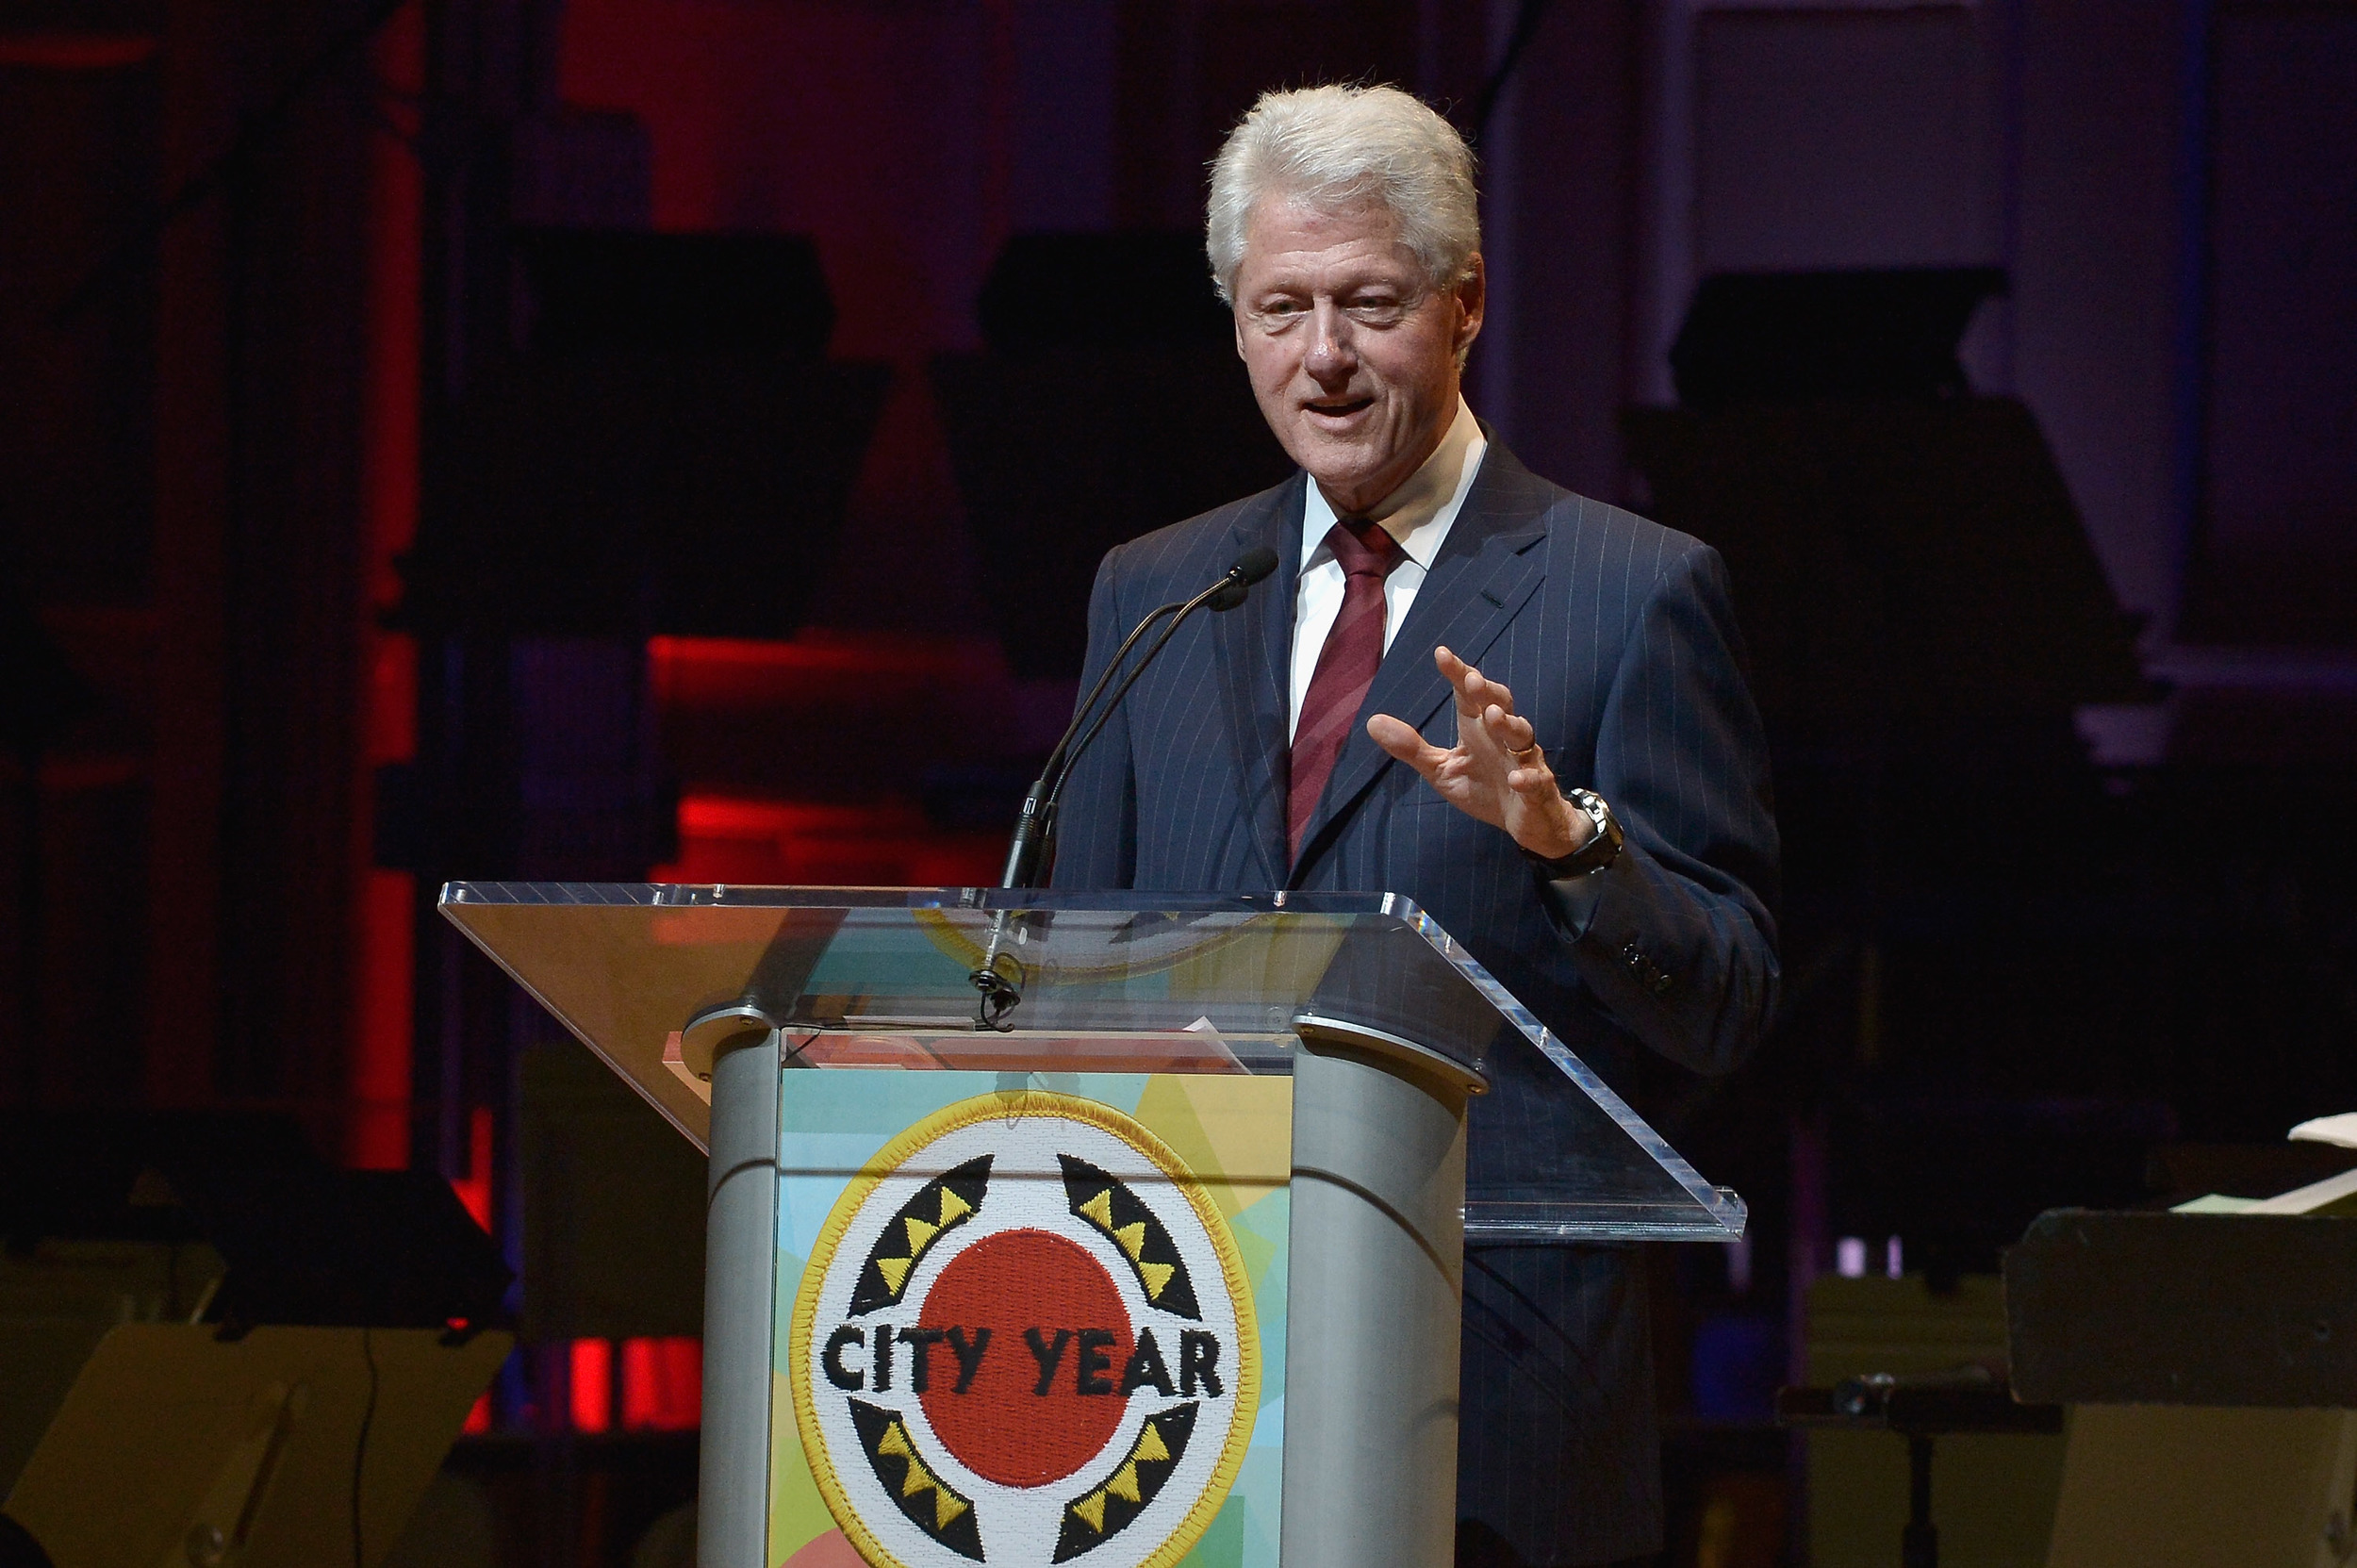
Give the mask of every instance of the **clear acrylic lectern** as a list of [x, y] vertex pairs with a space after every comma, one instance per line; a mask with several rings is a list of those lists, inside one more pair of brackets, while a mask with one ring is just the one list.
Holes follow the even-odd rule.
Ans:
[[[1446, 1565], [1453, 1533], [1459, 1277], [1463, 1241], [1734, 1240], [1745, 1225], [1742, 1200], [1707, 1183], [1418, 907], [1393, 895], [1205, 895], [469, 883], [444, 888], [442, 911], [711, 1157], [701, 1562], [731, 1568], [986, 1563], [1273, 1565]], [[1466, 1103], [1493, 1087], [1512, 1098], [1517, 1164], [1466, 1164]], [[1021, 998], [994, 1029], [977, 1021], [978, 968]]]

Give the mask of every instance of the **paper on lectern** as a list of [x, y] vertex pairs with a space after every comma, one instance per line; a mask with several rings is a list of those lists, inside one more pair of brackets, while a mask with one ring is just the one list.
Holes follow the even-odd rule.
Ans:
[[2292, 1141], [2313, 1141], [2357, 1148], [2357, 1111], [2310, 1119], [2295, 1126], [2286, 1135]]

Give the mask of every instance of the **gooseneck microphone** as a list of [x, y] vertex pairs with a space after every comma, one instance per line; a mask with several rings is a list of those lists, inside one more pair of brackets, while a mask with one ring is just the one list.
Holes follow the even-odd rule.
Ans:
[[[1188, 600], [1156, 606], [1133, 627], [1083, 700], [1026, 795], [1002, 870], [1001, 889], [1031, 888], [1051, 862], [1057, 804], [1062, 788], [1082, 753], [1100, 733], [1128, 692], [1192, 615], [1206, 607], [1218, 614], [1244, 604], [1252, 586], [1271, 575], [1279, 562], [1275, 551], [1261, 545], [1244, 552], [1220, 578]], [[981, 995], [975, 1020], [978, 1028], [1007, 1031], [1004, 1015], [1020, 1001], [1020, 990], [998, 967], [1010, 912], [995, 915], [989, 945], [970, 979]], [[1099, 708], [1098, 702], [1130, 652], [1150, 629], [1166, 619], [1168, 623]]]
[[[1217, 581], [1187, 601], [1163, 604], [1149, 612], [1128, 635], [1080, 706], [1028, 792], [1002, 871], [1001, 889], [1030, 888], [1046, 867], [1053, 841], [1055, 802], [1074, 766], [1128, 692], [1189, 617], [1205, 606], [1218, 614], [1243, 605], [1252, 586], [1273, 573], [1278, 562], [1275, 551], [1263, 546], [1244, 552]], [[1096, 703], [1132, 648], [1155, 623], [1167, 618], [1169, 623], [1099, 710]]]

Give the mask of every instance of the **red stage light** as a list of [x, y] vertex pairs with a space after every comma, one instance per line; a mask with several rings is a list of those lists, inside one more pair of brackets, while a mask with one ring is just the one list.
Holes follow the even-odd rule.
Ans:
[[621, 1342], [621, 1424], [625, 1429], [667, 1431], [693, 1430], [701, 1424], [701, 1349], [700, 1338], [684, 1337], [635, 1338]]
[[494, 1117], [490, 1108], [479, 1106], [472, 1109], [470, 1121], [470, 1157], [467, 1176], [451, 1178], [451, 1185], [467, 1212], [486, 1233], [494, 1233], [492, 1222]]
[[602, 1434], [613, 1425], [613, 1342], [602, 1339], [577, 1339], [571, 1343], [569, 1370], [570, 1424], [576, 1431]]

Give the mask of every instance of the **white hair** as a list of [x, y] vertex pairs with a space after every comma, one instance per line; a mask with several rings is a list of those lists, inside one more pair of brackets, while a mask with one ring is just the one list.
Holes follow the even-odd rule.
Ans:
[[1231, 305], [1252, 212], [1266, 198], [1290, 199], [1328, 213], [1373, 203], [1393, 213], [1434, 289], [1452, 289], [1468, 277], [1480, 239], [1473, 154], [1458, 132], [1438, 113], [1409, 93], [1390, 86], [1331, 85], [1264, 93], [1236, 125], [1212, 162], [1206, 222], [1207, 252], [1220, 298]]

